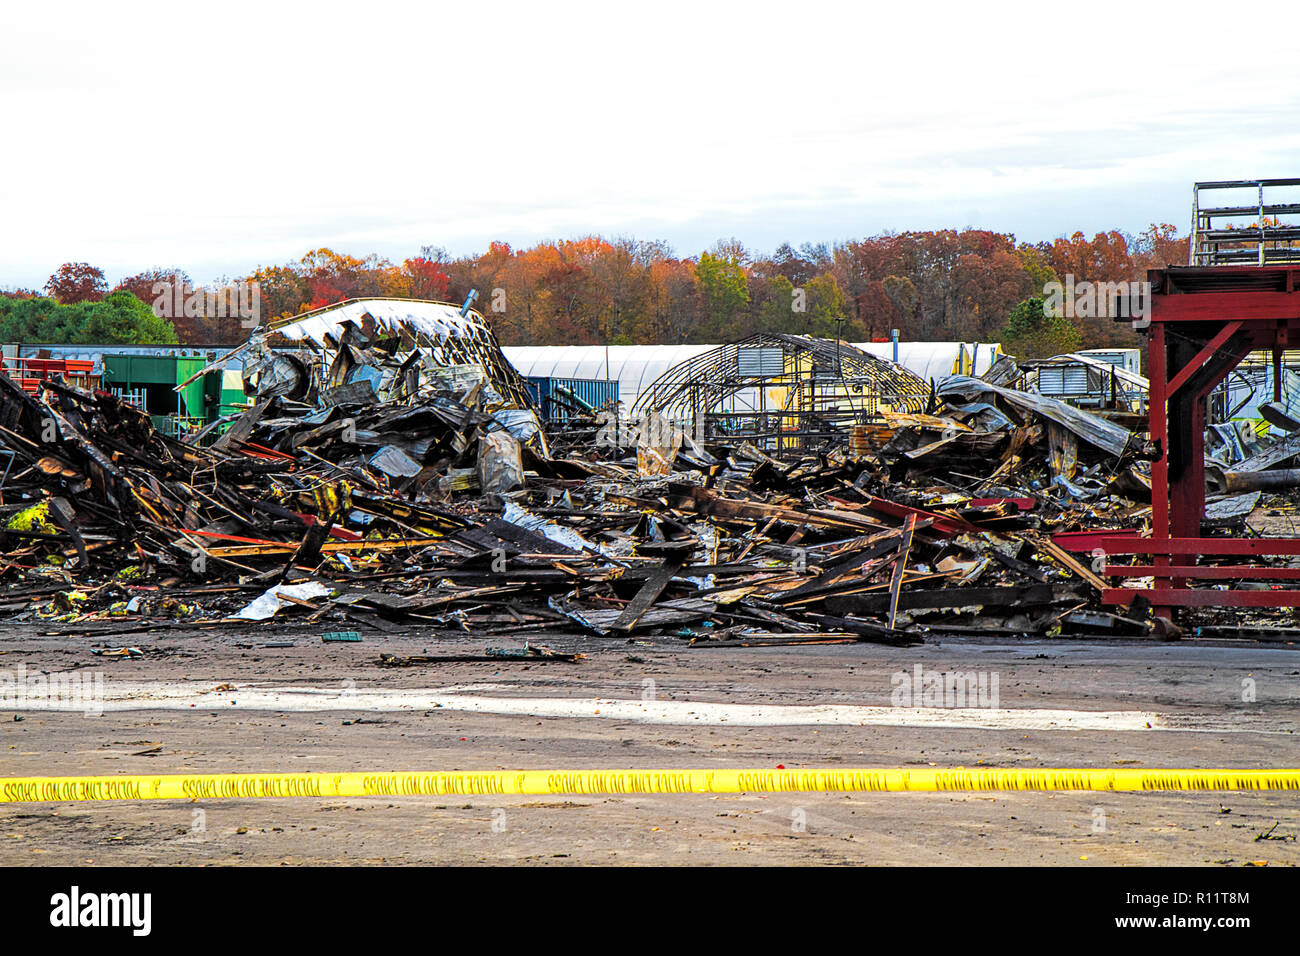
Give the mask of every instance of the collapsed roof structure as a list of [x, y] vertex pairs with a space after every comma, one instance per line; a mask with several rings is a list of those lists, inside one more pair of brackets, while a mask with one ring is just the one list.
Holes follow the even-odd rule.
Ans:
[[[430, 384], [447, 385], [449, 369], [462, 369], [464, 376], [473, 377], [472, 368], [481, 369], [484, 383], [497, 403], [531, 411], [532, 403], [523, 379], [505, 357], [493, 332], [480, 314], [466, 307], [421, 300], [365, 298], [352, 300], [275, 322], [254, 331], [248, 342], [206, 365], [195, 378], [240, 359], [249, 393], [263, 397], [274, 395], [316, 404], [336, 404], [338, 400], [412, 397]], [[300, 348], [296, 354], [282, 346], [295, 342]]]
[[[626, 410], [636, 406], [641, 395], [661, 376], [678, 365], [720, 348], [722, 343], [706, 344], [652, 345], [571, 345], [503, 346], [503, 353], [524, 377], [546, 377], [617, 381], [620, 398]], [[1003, 354], [998, 343], [877, 341], [845, 343], [850, 347], [903, 367], [924, 381], [936, 383], [953, 374], [982, 375]]]
[[634, 419], [654, 412], [670, 420], [695, 423], [703, 435], [752, 433], [758, 438], [774, 431], [795, 439], [818, 430], [847, 428], [887, 411], [923, 412], [931, 392], [927, 383], [901, 366], [871, 355], [847, 343], [801, 335], [764, 333], [712, 349], [669, 369], [641, 394], [632, 410]]

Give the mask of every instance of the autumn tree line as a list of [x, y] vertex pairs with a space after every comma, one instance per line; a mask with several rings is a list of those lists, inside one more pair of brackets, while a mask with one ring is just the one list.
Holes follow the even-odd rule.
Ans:
[[[321, 248], [287, 264], [262, 267], [233, 281], [257, 283], [262, 321], [291, 316], [350, 298], [376, 296], [462, 302], [473, 289], [479, 294], [475, 307], [488, 318], [503, 344], [665, 344], [727, 342], [759, 332], [789, 332], [858, 341], [885, 339], [896, 328], [904, 341], [1001, 341], [1011, 353], [1031, 358], [1079, 348], [1134, 345], [1139, 341], [1127, 324], [1104, 319], [1072, 320], [1044, 317], [1039, 299], [1049, 281], [1118, 282], [1144, 279], [1148, 269], [1187, 262], [1187, 240], [1170, 224], [1154, 224], [1135, 236], [1116, 230], [1037, 243], [1017, 242], [1013, 235], [974, 229], [892, 233], [832, 244], [783, 245], [769, 255], [753, 252], [731, 238], [696, 256], [678, 257], [666, 243], [594, 237], [546, 242], [519, 249], [495, 241], [483, 253], [454, 258], [435, 246], [399, 263], [374, 255], [360, 258]], [[170, 342], [211, 345], [236, 344], [247, 338], [247, 325], [234, 318], [172, 310], [165, 318], [154, 315], [159, 287], [191, 289], [191, 278], [178, 268], [154, 268], [125, 279], [110, 290], [102, 271], [86, 263], [67, 263], [51, 276], [44, 289], [0, 293], [0, 339], [9, 342]]]

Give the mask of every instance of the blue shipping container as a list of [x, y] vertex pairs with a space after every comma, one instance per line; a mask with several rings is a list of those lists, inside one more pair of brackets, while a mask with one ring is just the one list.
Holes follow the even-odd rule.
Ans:
[[570, 409], [575, 405], [580, 409], [584, 405], [593, 409], [598, 409], [619, 401], [619, 383], [615, 381], [546, 377], [530, 377], [526, 380], [531, 397], [545, 421], [558, 421], [566, 419], [571, 413]]

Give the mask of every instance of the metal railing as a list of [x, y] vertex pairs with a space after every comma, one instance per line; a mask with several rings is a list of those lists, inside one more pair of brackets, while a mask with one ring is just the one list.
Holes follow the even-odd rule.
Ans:
[[[1300, 263], [1300, 188], [1300, 178], [1203, 182], [1195, 183], [1189, 266], [1243, 265], [1270, 265]], [[1203, 193], [1219, 196], [1230, 193], [1225, 205], [1207, 206]], [[1289, 189], [1290, 195], [1280, 194]]]

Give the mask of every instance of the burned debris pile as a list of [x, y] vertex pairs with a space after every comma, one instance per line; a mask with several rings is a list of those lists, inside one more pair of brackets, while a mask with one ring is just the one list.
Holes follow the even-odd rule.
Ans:
[[[95, 636], [175, 628], [226, 630], [270, 621], [304, 631], [380, 635], [398, 630], [528, 643], [518, 659], [576, 659], [537, 648], [538, 642], [661, 639], [705, 647], [870, 642], [904, 645], [953, 634], [1147, 636], [1154, 630], [1146, 608], [1102, 608], [1104, 581], [1088, 543], [1098, 534], [1140, 534], [1149, 522], [1149, 447], [1142, 436], [1111, 420], [999, 382], [998, 366], [982, 379], [954, 376], [937, 388], [926, 413], [882, 410], [877, 423], [855, 425], [834, 448], [775, 457], [754, 443], [697, 436], [654, 413], [630, 424], [609, 410], [575, 407], [561, 435], [547, 435], [525, 395], [490, 355], [431, 356], [420, 336], [347, 322], [319, 334], [323, 350], [290, 359], [255, 340], [243, 357], [250, 405], [218, 428], [178, 441], [155, 432], [147, 416], [105, 393], [48, 381], [34, 397], [0, 376], [0, 563], [6, 620]], [[1230, 524], [1250, 511], [1220, 508]]]

